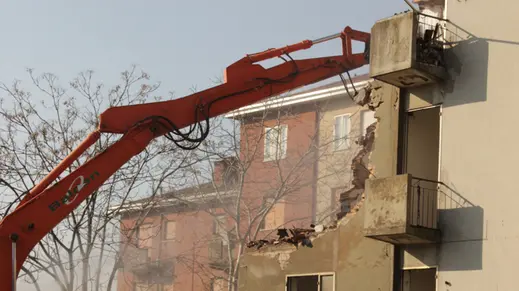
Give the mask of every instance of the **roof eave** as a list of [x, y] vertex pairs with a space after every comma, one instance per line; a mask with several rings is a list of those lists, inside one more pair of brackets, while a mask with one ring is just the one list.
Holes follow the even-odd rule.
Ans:
[[[347, 93], [344, 84], [319, 90], [290, 95], [284, 97], [276, 98], [263, 102], [252, 104], [231, 112], [223, 116], [232, 119], [269, 109], [280, 108], [291, 105], [320, 100], [337, 96]], [[372, 79], [365, 80], [356, 82], [347, 86], [348, 90], [355, 88], [366, 86]]]
[[236, 190], [230, 190], [228, 191], [216, 192], [208, 193], [197, 195], [191, 195], [191, 197], [185, 197], [184, 199], [174, 198], [169, 198], [154, 202], [145, 201], [137, 203], [126, 203], [126, 205], [118, 205], [110, 207], [110, 211], [115, 211], [121, 214], [133, 211], [145, 210], [151, 208], [160, 208], [174, 206], [182, 203], [201, 204], [209, 200], [220, 199], [227, 199], [232, 197], [236, 192]]

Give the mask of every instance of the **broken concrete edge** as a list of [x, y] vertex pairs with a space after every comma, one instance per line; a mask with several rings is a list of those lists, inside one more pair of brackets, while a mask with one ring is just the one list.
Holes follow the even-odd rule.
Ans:
[[[378, 120], [367, 128], [365, 136], [360, 137], [356, 143], [361, 146], [361, 148], [355, 157], [352, 159], [351, 168], [353, 175], [352, 188], [342, 193], [341, 192], [340, 201], [341, 203], [349, 198], [355, 197], [356, 200], [352, 208], [348, 211], [341, 211], [337, 216], [338, 224], [342, 225], [346, 222], [342, 218], [351, 213], [357, 213], [360, 209], [365, 198], [364, 192], [365, 190], [365, 181], [373, 176], [372, 171], [372, 167], [370, 163], [371, 154], [373, 150], [376, 137], [377, 126], [379, 122], [378, 117], [374, 117]], [[365, 94], [361, 100], [356, 100], [356, 103], [360, 106], [367, 106], [370, 110], [375, 111], [383, 102], [383, 101], [380, 95], [375, 93], [382, 88], [382, 84], [376, 80], [369, 83], [365, 88]]]
[[[273, 253], [274, 257], [278, 253], [290, 253], [299, 249], [299, 247], [307, 245], [313, 246], [315, 240], [317, 240], [323, 235], [336, 230], [339, 226], [347, 224], [350, 219], [359, 211], [365, 199], [365, 182], [373, 176], [372, 172], [373, 168], [370, 162], [370, 160], [377, 134], [376, 133], [379, 121], [379, 117], [375, 117], [377, 121], [368, 127], [365, 136], [361, 136], [356, 143], [361, 145], [361, 149], [352, 160], [351, 167], [353, 175], [352, 187], [341, 194], [340, 203], [344, 202], [345, 198], [355, 196], [356, 194], [357, 199], [352, 208], [346, 212], [341, 211], [337, 216], [337, 220], [332, 224], [327, 226], [323, 226], [323, 230], [318, 232], [307, 229], [307, 234], [299, 241], [295, 242], [284, 240], [282, 238], [267, 240], [260, 240], [248, 242], [245, 253], [250, 254], [257, 254]], [[383, 103], [382, 94], [376, 94], [378, 90], [383, 88], [382, 82], [375, 80], [369, 82], [367, 86], [363, 88], [365, 94], [358, 94], [354, 101], [361, 107], [367, 106], [371, 111], [375, 111]]]
[[307, 247], [312, 248], [313, 246], [312, 239], [318, 236], [322, 233], [327, 232], [331, 230], [336, 228], [336, 226], [312, 225], [313, 228], [306, 229], [298, 228], [293, 228], [289, 229], [283, 228], [278, 229], [278, 238], [269, 240], [263, 239], [247, 242], [247, 248], [250, 249], [255, 248], [256, 250], [260, 250], [270, 246], [276, 247], [283, 246], [291, 246], [291, 248], [295, 247], [296, 250], [300, 247]]

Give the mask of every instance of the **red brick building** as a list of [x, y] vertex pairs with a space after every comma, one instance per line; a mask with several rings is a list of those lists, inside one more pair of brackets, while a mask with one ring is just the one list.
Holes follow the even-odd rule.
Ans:
[[233, 196], [232, 187], [226, 187], [232, 178], [232, 159], [215, 162], [215, 181], [161, 195], [152, 200], [146, 199], [132, 202], [125, 206], [121, 216], [121, 241], [130, 243], [120, 245], [121, 261], [121, 267], [118, 274], [118, 290], [123, 291], [145, 290], [156, 291], [187, 290], [207, 290], [209, 286], [214, 285], [214, 277], [222, 276], [227, 262], [225, 241], [220, 234], [224, 226], [229, 224], [220, 206]]
[[[339, 81], [308, 90], [272, 99], [265, 102], [244, 107], [226, 116], [238, 120], [242, 126], [240, 132], [241, 162], [250, 161], [250, 167], [244, 176], [244, 188], [248, 197], [265, 200], [274, 200], [275, 204], [273, 208], [265, 218], [263, 236], [280, 227], [309, 227], [311, 223], [330, 223], [340, 213], [349, 210], [349, 205], [341, 205], [340, 193], [351, 187], [351, 160], [359, 148], [354, 142], [365, 134], [366, 128], [375, 121], [373, 111], [356, 104], [346, 92], [343, 83]], [[368, 83], [368, 75], [363, 75], [353, 79], [354, 86], [348, 86], [351, 95], [356, 89], [361, 96], [366, 92], [362, 90]], [[355, 204], [357, 197], [342, 197], [342, 200]], [[276, 139], [277, 143], [269, 142]]]

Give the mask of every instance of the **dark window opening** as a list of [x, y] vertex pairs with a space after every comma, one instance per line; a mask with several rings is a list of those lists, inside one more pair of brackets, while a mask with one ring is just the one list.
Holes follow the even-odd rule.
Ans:
[[287, 290], [290, 291], [334, 291], [334, 280], [333, 275], [309, 275], [305, 276], [295, 276], [287, 278]]
[[432, 268], [428, 269], [404, 270], [403, 281], [403, 291], [436, 291], [436, 268]]

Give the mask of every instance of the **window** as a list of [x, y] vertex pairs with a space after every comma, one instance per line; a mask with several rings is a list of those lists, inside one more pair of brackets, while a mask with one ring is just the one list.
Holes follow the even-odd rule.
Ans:
[[341, 115], [335, 117], [334, 132], [334, 148], [336, 151], [345, 149], [349, 148], [350, 144], [350, 115]]
[[[283, 224], [284, 222], [284, 205], [279, 200], [270, 210], [268, 214], [265, 217], [265, 219], [261, 224], [260, 228], [263, 230], [272, 230], [277, 228]], [[274, 199], [270, 198], [266, 198], [264, 201], [264, 208], [269, 207], [273, 202], [274, 204]]]
[[217, 215], [214, 220], [213, 233], [221, 238], [223, 242], [226, 246], [227, 240], [226, 219], [226, 215]]
[[216, 234], [220, 234], [225, 233], [225, 229], [226, 219], [224, 215], [216, 215], [214, 219], [213, 233]]
[[412, 269], [403, 271], [403, 291], [433, 291], [437, 290], [436, 281], [437, 268], [430, 268], [428, 269]]
[[175, 239], [176, 227], [176, 222], [174, 221], [165, 220], [164, 222], [163, 231], [163, 240], [173, 240]]
[[377, 121], [374, 115], [375, 115], [375, 112], [371, 110], [363, 110], [365, 111], [361, 111], [361, 124], [362, 134], [363, 138], [365, 136], [367, 132], [367, 128]]
[[289, 276], [287, 279], [287, 290], [290, 291], [334, 291], [334, 274], [317, 274], [315, 275], [293, 276]]
[[278, 160], [286, 157], [287, 147], [287, 133], [288, 129], [287, 125], [281, 125], [275, 127], [269, 128], [265, 128], [264, 154], [264, 161]]
[[151, 224], [143, 224], [139, 227], [137, 236], [138, 238], [138, 244], [139, 248], [151, 248], [153, 240], [152, 241], [153, 235], [153, 225]]

